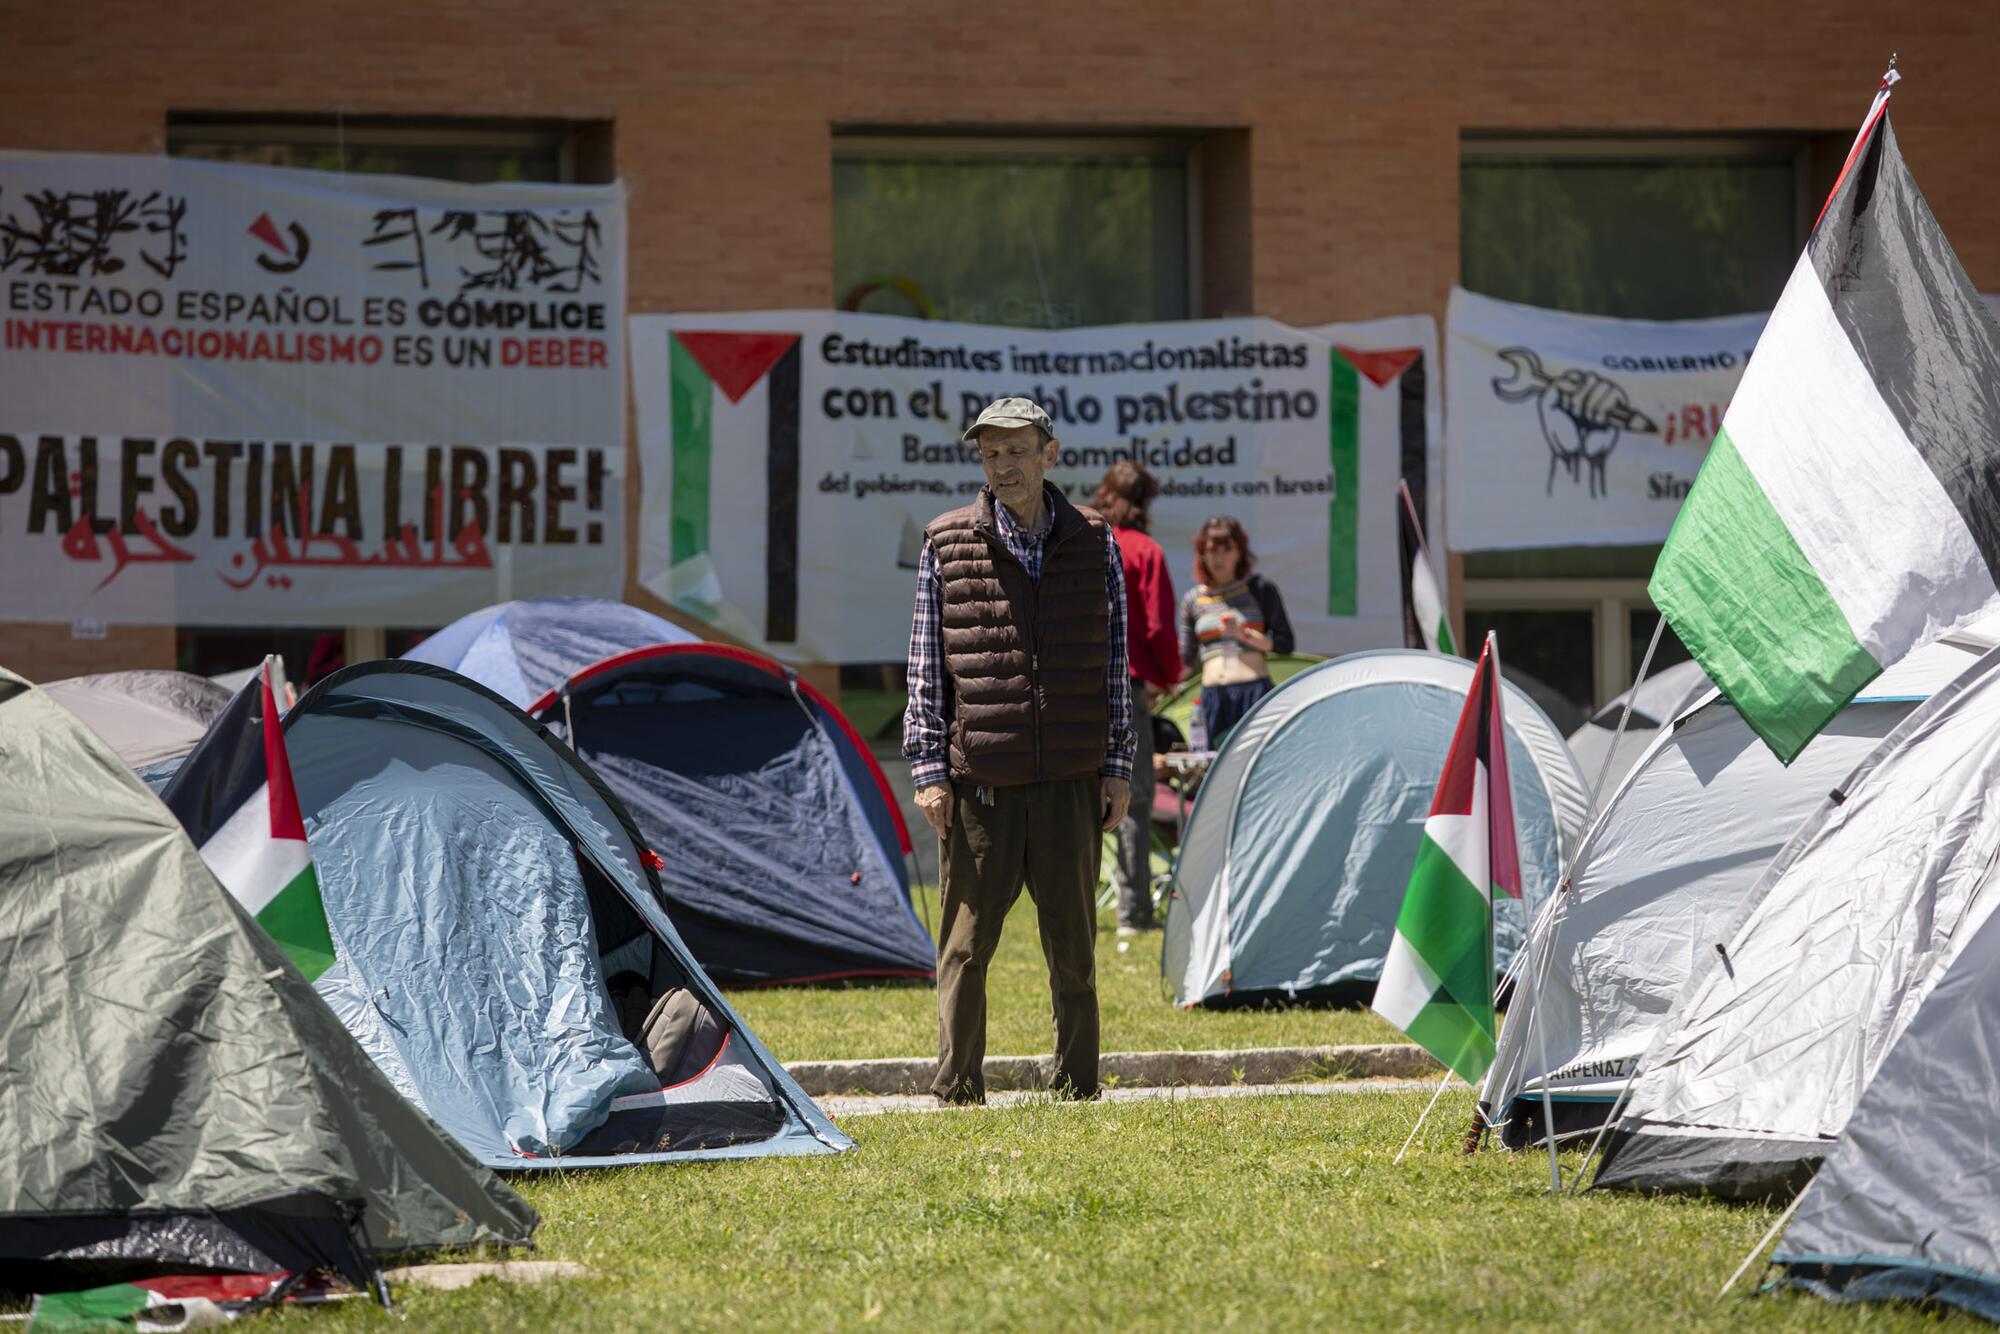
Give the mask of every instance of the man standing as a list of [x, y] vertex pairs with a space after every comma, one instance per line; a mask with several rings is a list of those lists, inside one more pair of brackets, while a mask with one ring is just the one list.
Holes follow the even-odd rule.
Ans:
[[1086, 1100], [1098, 1092], [1099, 1021], [1094, 979], [1095, 897], [1102, 833], [1126, 815], [1134, 744], [1122, 565], [1116, 541], [1098, 515], [1075, 507], [1043, 477], [1060, 448], [1047, 413], [1027, 398], [1005, 398], [990, 404], [962, 437], [977, 448], [987, 482], [974, 503], [936, 518], [925, 530], [910, 648], [904, 741], [921, 811], [940, 837], [939, 1068], [932, 1090], [944, 1102], [983, 1102], [986, 971], [1023, 880], [1034, 903], [1052, 991], [1058, 1094]]

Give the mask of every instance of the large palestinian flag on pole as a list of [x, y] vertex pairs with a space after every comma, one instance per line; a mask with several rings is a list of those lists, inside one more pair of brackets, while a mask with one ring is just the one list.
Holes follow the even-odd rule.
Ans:
[[334, 950], [288, 760], [273, 679], [273, 660], [268, 657], [259, 675], [241, 689], [160, 795], [181, 822], [218, 879], [283, 949], [310, 982], [334, 962]]
[[1470, 1084], [1478, 1082], [1495, 1055], [1493, 888], [1519, 898], [1522, 890], [1507, 765], [1497, 642], [1489, 633], [1453, 737], [1374, 998], [1373, 1009]]
[[1650, 595], [1691, 653], [1780, 759], [1789, 762], [1864, 684], [1909, 652], [1994, 608], [2000, 571], [2000, 328], [1959, 264], [1904, 162], [1886, 112], [1893, 74], [1885, 79], [1815, 230], [1764, 332], [1652, 577]]

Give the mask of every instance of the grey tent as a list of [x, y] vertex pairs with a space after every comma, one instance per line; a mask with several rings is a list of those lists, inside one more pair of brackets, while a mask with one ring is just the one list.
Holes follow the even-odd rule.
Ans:
[[50, 683], [43, 687], [49, 695], [83, 721], [128, 767], [136, 768], [186, 756], [229, 703], [232, 692], [204, 678], [176, 671], [136, 670], [77, 677]]
[[[1216, 1004], [1263, 996], [1364, 1002], [1373, 991], [1418, 851], [1422, 829], [1475, 668], [1469, 660], [1410, 649], [1353, 654], [1313, 666], [1265, 697], [1231, 733], [1200, 789], [1176, 863], [1161, 965], [1179, 1004]], [[1509, 767], [1529, 911], [1552, 887], [1586, 817], [1586, 788], [1560, 733], [1518, 686], [1505, 687]], [[1522, 903], [1505, 898], [1496, 908], [1495, 939], [1502, 967], [1525, 935]]]
[[1886, 1052], [1922, 1004], [1934, 979], [2000, 901], [2000, 812], [1990, 800], [2000, 781], [2000, 651], [1994, 649], [1907, 717], [1806, 819], [1740, 907], [1695, 950], [1701, 962], [1640, 1063], [1627, 1110], [1608, 1140], [1598, 1186], [1759, 1198], [1796, 1192], [1840, 1134]]
[[1993, 1133], [1994, 1109], [2000, 1101], [2000, 919], [1989, 917], [1941, 976], [1870, 1082], [1830, 1154], [1799, 1202], [1797, 1213], [1773, 1256], [1788, 1281], [1838, 1300], [1937, 1300], [1961, 1307], [1992, 1321], [2000, 1321], [2000, 1142]]
[[51, 1268], [106, 1281], [147, 1272], [332, 1268], [361, 1283], [385, 1253], [480, 1243], [526, 1244], [536, 1213], [397, 1094], [277, 947], [214, 879], [175, 819], [108, 747], [45, 693], [0, 669], [0, 1006], [9, 1039], [0, 1068], [0, 1116], [8, 1142], [0, 1157], [0, 1288], [46, 1289]]
[[1544, 1083], [1559, 1135], [1599, 1126], [1624, 1089], [1634, 1066], [1724, 922], [1735, 920], [1765, 869], [1797, 827], [1904, 717], [1976, 661], [1987, 639], [1968, 635], [1926, 646], [1873, 681], [1789, 767], [1782, 765], [1713, 686], [1651, 735], [1654, 745], [1606, 799], [1579, 852], [1571, 887], [1535, 925], [1536, 964], [1523, 973], [1480, 1104], [1505, 1145], [1518, 1146], [1540, 1137]]
[[[338, 960], [315, 985], [392, 1082], [485, 1164], [519, 1170], [706, 1158], [839, 1152], [851, 1146], [728, 1005], [683, 945], [663, 910], [657, 856], [647, 851], [623, 805], [575, 753], [497, 694], [442, 667], [385, 659], [344, 669], [315, 684], [285, 716], [286, 741]], [[651, 1011], [689, 1017], [662, 1038]]]

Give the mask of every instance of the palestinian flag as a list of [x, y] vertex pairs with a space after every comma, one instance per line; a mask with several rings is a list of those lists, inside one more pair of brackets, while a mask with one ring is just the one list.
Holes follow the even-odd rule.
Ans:
[[1491, 893], [1494, 886], [1517, 898], [1522, 892], [1506, 759], [1497, 642], [1489, 633], [1453, 738], [1374, 998], [1373, 1009], [1470, 1084], [1478, 1082], [1495, 1055], [1494, 954]]
[[[1399, 477], [1421, 498], [1428, 487], [1429, 448], [1426, 403], [1428, 369], [1422, 347], [1364, 349], [1335, 344], [1329, 359], [1328, 428], [1329, 467], [1334, 491], [1328, 504], [1326, 613], [1331, 616], [1357, 616], [1362, 600], [1361, 551], [1375, 539], [1363, 537], [1362, 500], [1378, 483], [1386, 490], [1386, 479], [1363, 485], [1363, 455], [1376, 456], [1378, 447], [1393, 430], [1398, 440]], [[1379, 517], [1370, 515], [1370, 532]]]
[[1448, 654], [1457, 654], [1443, 590], [1429, 556], [1413, 500], [1406, 482], [1399, 481], [1402, 546], [1405, 575], [1405, 602], [1425, 649]]
[[334, 962], [334, 950], [287, 757], [273, 682], [273, 659], [267, 657], [262, 673], [238, 693], [160, 795], [184, 826], [217, 878], [283, 949], [310, 982]]
[[[676, 330], [669, 339], [672, 442], [669, 490], [669, 567], [667, 600], [710, 622], [770, 644], [795, 643], [798, 634], [800, 485], [801, 481], [800, 398], [801, 358], [798, 333]], [[761, 626], [724, 624], [725, 598], [711, 552], [710, 536], [716, 492], [749, 502], [748, 516], [767, 526], [764, 622]], [[719, 417], [761, 416], [768, 446], [761, 480], [739, 475], [743, 460], [717, 457], [713, 447]]]
[[2000, 567], [2000, 328], [1963, 271], [1910, 175], [1885, 112], [1894, 75], [1886, 77], [1809, 242], [1766, 328], [1650, 581], [1650, 595], [1694, 657], [1781, 760], [1788, 763], [1863, 685], [1907, 653], [1994, 608]]
[[208, 1274], [163, 1276], [68, 1293], [37, 1295], [32, 1305], [28, 1328], [31, 1334], [65, 1334], [126, 1328], [142, 1331], [170, 1331], [206, 1327], [215, 1321], [210, 1309], [230, 1319], [247, 1305], [270, 1296], [290, 1277], [282, 1272], [267, 1274]]

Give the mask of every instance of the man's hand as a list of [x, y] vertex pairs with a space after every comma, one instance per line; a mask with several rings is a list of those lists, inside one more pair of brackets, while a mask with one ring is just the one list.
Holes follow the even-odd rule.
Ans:
[[941, 838], [948, 835], [954, 811], [954, 791], [948, 783], [929, 784], [918, 789], [915, 798], [921, 812], [928, 823]]
[[1106, 831], [1114, 830], [1125, 818], [1130, 802], [1130, 786], [1128, 780], [1106, 776], [1101, 779], [1102, 806], [1105, 814], [1101, 828]]

